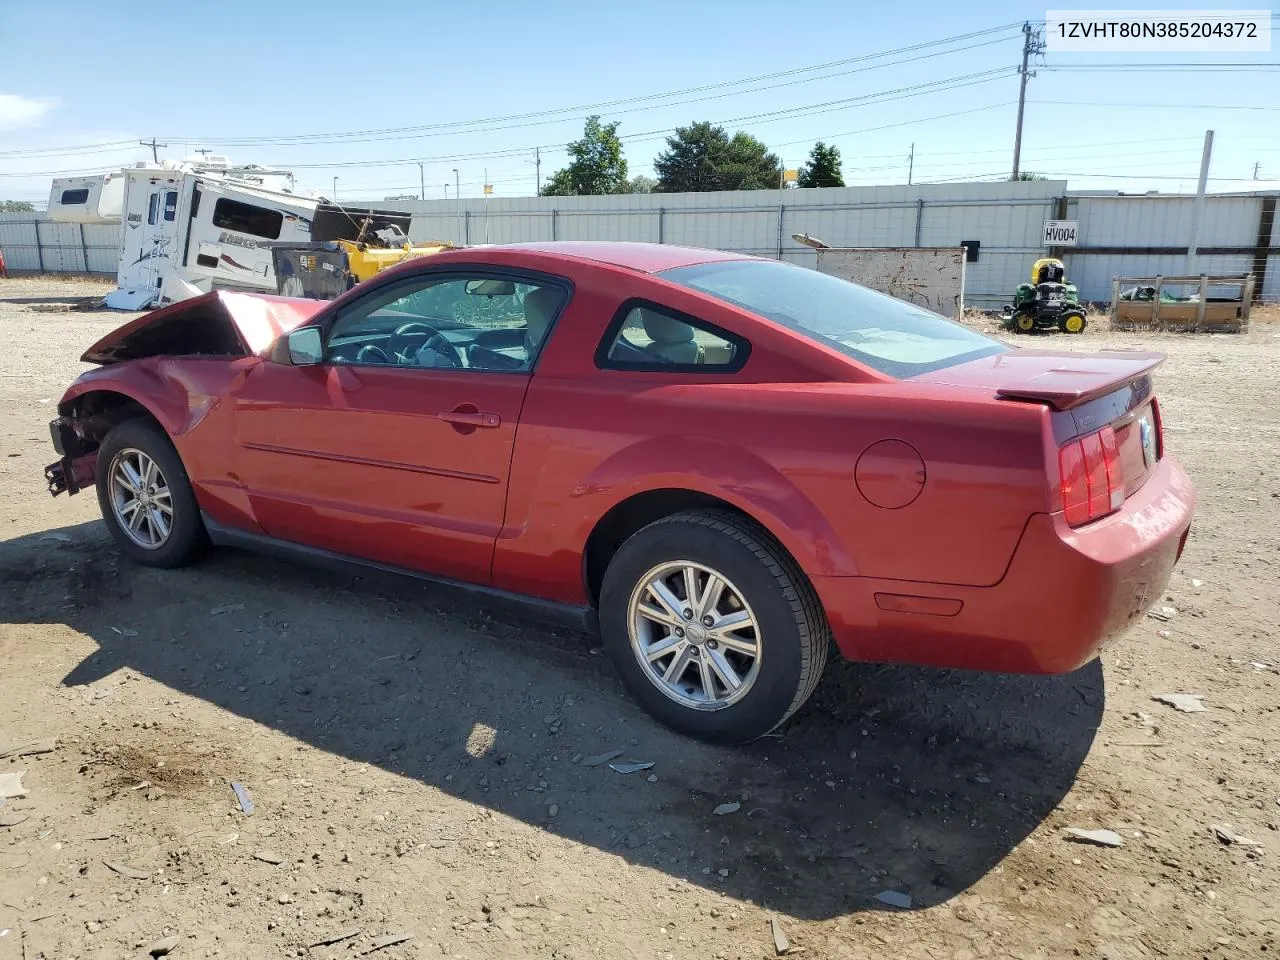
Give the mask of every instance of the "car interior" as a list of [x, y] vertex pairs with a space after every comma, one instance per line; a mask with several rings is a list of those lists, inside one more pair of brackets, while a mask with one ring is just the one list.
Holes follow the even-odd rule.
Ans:
[[366, 365], [388, 365], [438, 369], [459, 368], [502, 371], [528, 370], [566, 296], [561, 289], [486, 278], [446, 281], [409, 292], [382, 304], [355, 305], [350, 315], [339, 317], [326, 346], [326, 361]]
[[[325, 360], [335, 363], [441, 369], [459, 368], [498, 371], [528, 371], [567, 295], [561, 288], [487, 278], [466, 280], [454, 278], [405, 291], [393, 290], [372, 302], [354, 303], [347, 314], [339, 316], [326, 345]], [[634, 307], [629, 311], [608, 352], [609, 363], [624, 367], [729, 365], [737, 349], [732, 342], [656, 307]]]
[[608, 353], [609, 362], [621, 365], [638, 365], [651, 366], [655, 364], [688, 365], [726, 365], [732, 362], [736, 350], [732, 343], [708, 331], [695, 328], [692, 324], [655, 309], [636, 307], [629, 311]]

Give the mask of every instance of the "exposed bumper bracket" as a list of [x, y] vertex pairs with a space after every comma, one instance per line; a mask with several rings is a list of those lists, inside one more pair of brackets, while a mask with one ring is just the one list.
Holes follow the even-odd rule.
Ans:
[[50, 494], [55, 497], [65, 492], [72, 495], [78, 492], [80, 488], [75, 479], [74, 469], [69, 458], [65, 457], [61, 461], [45, 466], [44, 473]]

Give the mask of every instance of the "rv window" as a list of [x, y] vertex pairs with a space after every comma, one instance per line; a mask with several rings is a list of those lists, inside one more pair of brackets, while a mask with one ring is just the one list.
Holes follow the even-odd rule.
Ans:
[[89, 194], [89, 189], [69, 189], [62, 192], [60, 203], [64, 205], [74, 205], [83, 204], [87, 202]]
[[178, 193], [175, 191], [170, 191], [165, 194], [164, 221], [174, 221], [176, 216], [176, 210], [178, 198]]
[[158, 216], [159, 196], [159, 192], [153, 192], [150, 197], [149, 202], [148, 217], [147, 221], [149, 225], [153, 225], [157, 223]]
[[281, 212], [260, 207], [227, 198], [221, 198], [216, 202], [212, 223], [217, 227], [269, 239], [279, 239], [284, 217]]

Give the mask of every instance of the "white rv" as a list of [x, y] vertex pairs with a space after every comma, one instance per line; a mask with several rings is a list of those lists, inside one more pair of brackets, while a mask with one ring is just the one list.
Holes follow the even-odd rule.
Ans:
[[50, 218], [58, 221], [91, 224], [110, 224], [120, 222], [125, 188], [125, 179], [120, 172], [84, 177], [65, 178], [54, 181], [48, 207]]
[[[291, 193], [285, 185], [293, 179], [289, 173], [256, 167], [233, 167], [223, 156], [179, 163], [141, 164], [101, 178], [78, 178], [75, 185], [66, 180], [54, 180], [49, 209], [51, 219], [64, 222], [122, 222], [122, 232], [117, 291], [107, 297], [107, 306], [130, 310], [187, 299], [216, 288], [276, 293], [271, 243], [312, 241], [313, 220], [321, 201]], [[104, 205], [88, 203], [96, 187], [79, 185], [79, 180], [103, 182], [99, 195], [107, 195], [107, 182], [123, 191], [114, 220], [85, 219], [104, 216]], [[342, 218], [354, 224], [361, 211], [342, 211]], [[83, 206], [77, 202], [83, 188], [89, 191]]]

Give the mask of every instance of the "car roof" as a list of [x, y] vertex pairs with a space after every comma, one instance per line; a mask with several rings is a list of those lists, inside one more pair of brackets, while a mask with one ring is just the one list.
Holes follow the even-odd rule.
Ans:
[[677, 267], [712, 262], [757, 259], [746, 255], [692, 247], [639, 242], [567, 241], [531, 242], [498, 245], [489, 249], [526, 251], [605, 263], [648, 273], [653, 273]]

